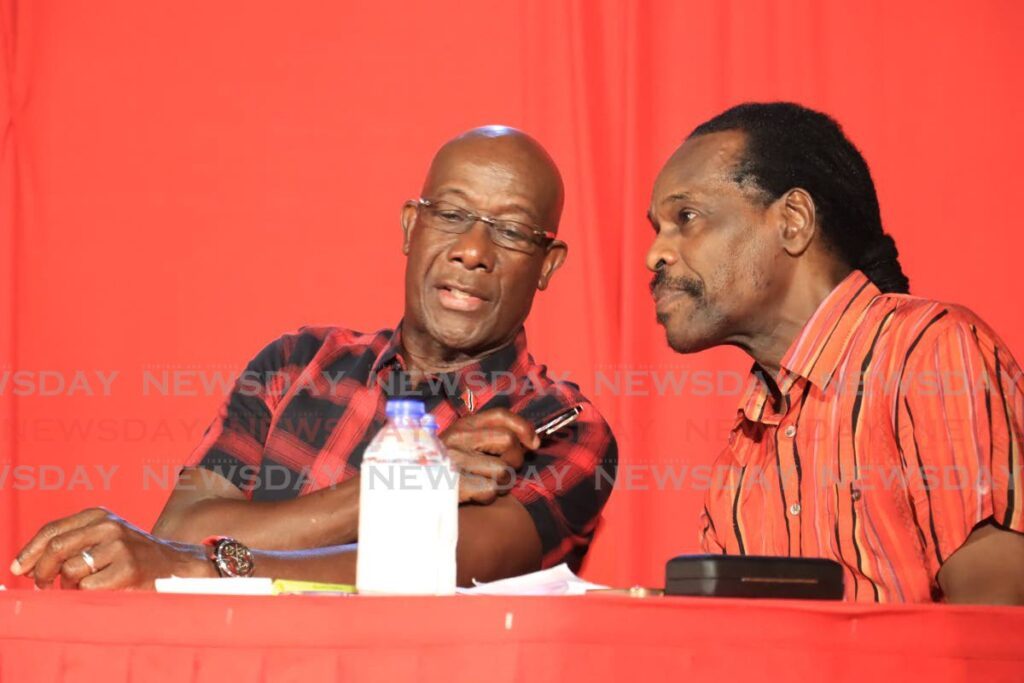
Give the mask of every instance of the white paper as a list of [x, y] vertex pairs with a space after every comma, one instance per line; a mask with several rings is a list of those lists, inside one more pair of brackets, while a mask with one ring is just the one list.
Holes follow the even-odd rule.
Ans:
[[563, 563], [558, 566], [532, 573], [488, 583], [482, 583], [474, 580], [474, 587], [457, 589], [460, 594], [477, 595], [499, 595], [516, 596], [581, 595], [590, 590], [606, 589], [606, 586], [588, 582], [579, 578]]
[[267, 577], [234, 577], [212, 578], [185, 578], [173, 577], [158, 579], [154, 582], [156, 591], [162, 593], [189, 594], [244, 595], [273, 595], [272, 579]]

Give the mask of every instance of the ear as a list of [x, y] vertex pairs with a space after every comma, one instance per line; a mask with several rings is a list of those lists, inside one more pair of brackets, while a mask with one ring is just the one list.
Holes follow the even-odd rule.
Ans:
[[780, 213], [781, 221], [781, 241], [783, 247], [790, 256], [800, 256], [810, 245], [817, 234], [816, 208], [813, 199], [808, 192], [800, 188], [795, 188], [788, 191], [775, 202]]
[[568, 247], [565, 243], [556, 240], [549, 246], [545, 255], [537, 287], [538, 290], [545, 290], [547, 287], [555, 271], [559, 269], [567, 257]]
[[411, 200], [404, 203], [401, 213], [401, 221], [403, 232], [403, 241], [402, 250], [403, 254], [408, 256], [410, 249], [412, 233], [415, 227], [416, 222], [418, 205]]

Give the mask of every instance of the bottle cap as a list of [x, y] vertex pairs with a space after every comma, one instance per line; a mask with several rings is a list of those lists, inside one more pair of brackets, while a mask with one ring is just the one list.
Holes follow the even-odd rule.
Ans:
[[418, 400], [404, 400], [388, 400], [386, 406], [386, 415], [392, 420], [400, 418], [411, 418], [419, 420], [424, 415], [425, 411], [423, 402]]

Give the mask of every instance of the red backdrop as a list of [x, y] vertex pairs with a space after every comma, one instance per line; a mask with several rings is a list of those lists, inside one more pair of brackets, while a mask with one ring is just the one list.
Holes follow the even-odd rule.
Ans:
[[[544, 142], [563, 169], [569, 193], [562, 234], [571, 246], [568, 264], [538, 301], [528, 327], [535, 356], [578, 381], [610, 420], [619, 438], [624, 472], [584, 572], [597, 582], [658, 584], [666, 557], [696, 548], [696, 516], [703, 494], [687, 480], [659, 484], [655, 475], [712, 460], [735, 410], [734, 374], [710, 397], [702, 386], [659, 394], [651, 377], [663, 372], [744, 371], [750, 362], [733, 350], [682, 358], [667, 350], [647, 295], [643, 256], [651, 233], [643, 218], [651, 182], [663, 160], [694, 125], [731, 104], [747, 99], [793, 99], [835, 114], [864, 152], [875, 174], [887, 227], [897, 240], [916, 293], [969, 304], [999, 330], [1019, 359], [1024, 355], [1018, 271], [1024, 238], [1016, 215], [1020, 178], [1024, 9], [1016, 2], [823, 2], [575, 1], [342, 3], [69, 1], [0, 0], [0, 371], [28, 371], [0, 391], [0, 556], [7, 558], [44, 520], [103, 503], [144, 527], [152, 524], [166, 496], [162, 482], [143, 475], [180, 462], [197, 442], [222, 397], [186, 374], [237, 371], [266, 341], [303, 323], [336, 323], [367, 330], [394, 325], [402, 308], [399, 204], [417, 192], [430, 155], [442, 141], [471, 126], [499, 122], [523, 128]], [[177, 392], [143, 382], [177, 371]], [[105, 396], [98, 372], [118, 372]], [[71, 381], [83, 370], [93, 395]]]

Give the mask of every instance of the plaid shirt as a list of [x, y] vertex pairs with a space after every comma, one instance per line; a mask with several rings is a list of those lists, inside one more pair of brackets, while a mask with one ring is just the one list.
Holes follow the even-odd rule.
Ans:
[[334, 327], [304, 327], [271, 343], [250, 362], [187, 463], [217, 472], [255, 501], [285, 500], [357, 477], [365, 448], [386, 422], [385, 407], [388, 398], [419, 398], [436, 417], [441, 433], [460, 417], [492, 408], [504, 407], [536, 424], [578, 403], [586, 406], [577, 421], [544, 440], [539, 450], [529, 454], [509, 492], [527, 509], [541, 538], [544, 568], [565, 561], [577, 569], [588, 548], [603, 507], [611, 491], [617, 463], [617, 446], [608, 424], [572, 383], [548, 379], [545, 366], [535, 364], [527, 349], [525, 331], [521, 330], [511, 344], [456, 372], [432, 376], [412, 387], [401, 352], [400, 329], [365, 334]]

